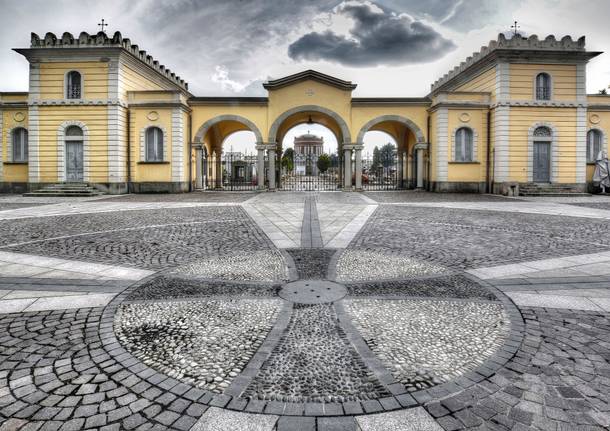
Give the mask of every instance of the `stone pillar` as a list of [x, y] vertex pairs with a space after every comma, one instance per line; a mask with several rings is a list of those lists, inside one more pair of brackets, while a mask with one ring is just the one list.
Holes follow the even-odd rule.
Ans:
[[256, 150], [257, 148], [257, 186], [259, 190], [263, 190], [265, 187], [265, 150], [264, 146], [257, 145]]
[[363, 146], [356, 146], [355, 149], [355, 187], [357, 191], [362, 190], [362, 152]]
[[215, 161], [215, 188], [217, 189], [221, 189], [223, 185], [222, 158], [222, 153], [218, 154], [217, 155]]
[[275, 148], [269, 148], [268, 153], [269, 163], [268, 174], [268, 178], [269, 190], [275, 190], [276, 187], [275, 182], [276, 178], [275, 165], [276, 152]]
[[352, 187], [351, 163], [351, 148], [347, 148], [346, 149], [344, 145], [344, 191], [350, 191]]
[[409, 184], [408, 171], [408, 153], [409, 152], [405, 151], [402, 156], [402, 184], [403, 188], [407, 188], [411, 186]]
[[424, 172], [424, 149], [422, 148], [418, 148], [417, 151], [417, 183], [416, 185], [418, 189], [422, 189], [424, 186], [424, 180], [423, 176]]
[[404, 187], [403, 178], [403, 153], [399, 151], [397, 155], [397, 188], [402, 188]]
[[202, 161], [203, 152], [201, 148], [196, 148], [195, 152], [196, 154], [196, 189], [202, 189], [203, 187], [203, 159]]

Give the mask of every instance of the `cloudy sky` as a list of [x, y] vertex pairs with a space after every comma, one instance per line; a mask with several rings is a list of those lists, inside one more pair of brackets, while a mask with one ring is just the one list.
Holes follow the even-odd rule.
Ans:
[[[0, 0], [0, 91], [27, 91], [27, 62], [10, 48], [28, 46], [31, 30], [42, 36], [49, 30], [58, 34], [68, 30], [76, 35], [81, 31], [95, 32], [102, 16], [110, 23], [109, 32], [118, 30], [188, 81], [195, 95], [265, 95], [261, 82], [310, 68], [358, 83], [354, 96], [423, 96], [428, 92], [430, 83], [501, 32], [509, 30], [512, 20], [517, 19], [526, 34], [586, 35], [588, 49], [603, 50], [610, 46], [608, 23], [610, 0], [587, 0], [587, 7], [574, 0], [426, 0], [176, 0], [172, 1], [146, 0], [63, 1], [27, 0], [27, 8], [23, 0]], [[594, 92], [610, 84], [610, 52], [592, 61], [589, 67], [588, 90]]]

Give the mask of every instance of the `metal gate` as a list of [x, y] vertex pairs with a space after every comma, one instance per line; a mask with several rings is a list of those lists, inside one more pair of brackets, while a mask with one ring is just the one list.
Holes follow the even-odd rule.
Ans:
[[331, 191], [339, 189], [341, 183], [342, 161], [336, 153], [319, 155], [315, 154], [293, 154], [292, 156], [287, 152], [282, 158], [277, 161], [277, 165], [281, 173], [279, 186], [282, 190], [299, 191]]
[[[207, 189], [218, 190], [239, 191], [256, 190], [258, 185], [257, 158], [256, 154], [251, 154], [239, 152], [226, 152], [219, 156], [213, 155], [207, 158], [203, 164], [207, 173], [205, 176]], [[267, 168], [267, 163], [265, 160], [265, 171]]]
[[362, 186], [364, 190], [394, 190], [399, 188], [399, 172], [398, 159], [396, 149], [393, 145], [389, 144], [379, 149], [375, 148], [372, 156], [368, 156], [362, 160]]

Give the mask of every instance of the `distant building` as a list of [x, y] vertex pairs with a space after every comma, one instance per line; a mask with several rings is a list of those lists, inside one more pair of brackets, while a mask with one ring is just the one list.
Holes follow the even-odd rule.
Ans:
[[294, 138], [294, 172], [298, 175], [318, 175], [317, 159], [323, 152], [323, 138], [312, 134], [308, 133]]

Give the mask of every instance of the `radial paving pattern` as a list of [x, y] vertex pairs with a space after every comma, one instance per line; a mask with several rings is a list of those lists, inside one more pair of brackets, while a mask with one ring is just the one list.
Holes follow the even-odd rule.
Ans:
[[[344, 193], [293, 195], [279, 193], [251, 195], [210, 194], [209, 206], [203, 194], [178, 197], [139, 196], [87, 202], [81, 208], [71, 203], [0, 211], [0, 327], [0, 430], [199, 430], [252, 429], [258, 431], [420, 429], [576, 430], [599, 431], [610, 428], [610, 327], [608, 283], [610, 279], [610, 212], [603, 212], [607, 202], [592, 201], [596, 218], [584, 218], [582, 206], [521, 203], [521, 213], [510, 212], [512, 202], [501, 198], [415, 194], [356, 194]], [[301, 221], [291, 219], [287, 230], [307, 226], [287, 244], [272, 238], [285, 222], [268, 224], [286, 202], [306, 207]], [[341, 220], [341, 249], [317, 248], [333, 218], [351, 214], [352, 220]], [[107, 288], [106, 307], [83, 299]], [[244, 209], [250, 206], [268, 209], [265, 220], [256, 220]], [[11, 313], [22, 301], [41, 311]], [[355, 216], [349, 205], [366, 208], [366, 217]], [[96, 268], [111, 272], [113, 280], [95, 272]], [[293, 218], [300, 210], [284, 214]]]

